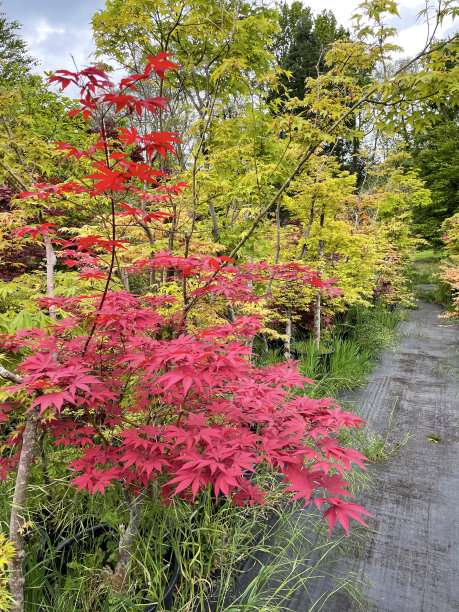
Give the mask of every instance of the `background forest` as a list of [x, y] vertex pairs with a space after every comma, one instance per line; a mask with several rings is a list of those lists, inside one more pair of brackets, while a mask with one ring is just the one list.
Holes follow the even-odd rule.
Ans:
[[[392, 338], [401, 307], [413, 307], [413, 282], [426, 282], [412, 266], [414, 251], [427, 251], [437, 270], [435, 297], [456, 317], [459, 313], [458, 36], [439, 41], [435, 32], [445, 18], [458, 15], [454, 2], [445, 0], [419, 16], [430, 23], [429, 37], [415, 57], [402, 59], [395, 29], [387, 23], [398, 13], [395, 1], [367, 0], [357, 9], [352, 32], [340, 26], [330, 10], [317, 14], [299, 1], [270, 5], [240, 0], [110, 0], [91, 19], [96, 50], [92, 68], [49, 74], [51, 86], [37, 74], [17, 23], [0, 14], [0, 330], [2, 337], [0, 435], [2, 492], [0, 563], [10, 563], [10, 591], [0, 586], [0, 609], [29, 610], [44, 584], [43, 566], [28, 565], [24, 600], [23, 556], [40, 543], [38, 527], [64, 531], [81, 514], [122, 529], [120, 549], [111, 577], [101, 576], [89, 605], [85, 594], [94, 582], [82, 575], [74, 610], [103, 610], [107, 591], [113, 595], [120, 610], [160, 599], [165, 577], [146, 577], [153, 560], [133, 543], [147, 516], [161, 528], [189, 530], [180, 567], [186, 583], [176, 610], [207, 609], [209, 576], [222, 569], [248, 532], [230, 544], [222, 533], [233, 533], [240, 518], [230, 502], [217, 519], [207, 507], [211, 488], [237, 504], [251, 530], [257, 519], [244, 508], [267, 500], [277, 510], [289, 496], [309, 502], [312, 489], [329, 491], [315, 505], [326, 504], [330, 529], [336, 520], [348, 531], [349, 517], [361, 522], [364, 509], [346, 501], [350, 461], [362, 466], [362, 454], [346, 445], [334, 447], [337, 431], [359, 425], [359, 418], [340, 411], [326, 396], [363, 382], [369, 364]], [[67, 610], [71, 584], [64, 584], [61, 598], [39, 609]], [[227, 607], [227, 586], [213, 598], [214, 609], [260, 610], [265, 608]], [[182, 524], [201, 494], [198, 531]], [[246, 480], [256, 463], [259, 483]]]

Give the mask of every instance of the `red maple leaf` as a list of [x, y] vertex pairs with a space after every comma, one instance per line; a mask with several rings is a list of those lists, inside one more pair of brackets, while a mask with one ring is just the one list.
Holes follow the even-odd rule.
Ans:
[[324, 501], [332, 504], [324, 513], [323, 518], [328, 518], [329, 528], [329, 535], [337, 519], [344, 528], [348, 536], [349, 534], [349, 518], [353, 518], [362, 524], [368, 527], [361, 515], [364, 514], [373, 518], [376, 518], [368, 512], [362, 506], [336, 498], [317, 498], [314, 501], [319, 509]]

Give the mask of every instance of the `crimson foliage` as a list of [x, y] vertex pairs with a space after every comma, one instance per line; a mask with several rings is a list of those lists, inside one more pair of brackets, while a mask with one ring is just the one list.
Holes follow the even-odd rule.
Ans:
[[[75, 473], [72, 483], [80, 490], [104, 493], [105, 489], [119, 482], [135, 493], [155, 481], [164, 504], [179, 496], [192, 501], [200, 491], [210, 486], [239, 505], [264, 503], [265, 494], [248, 475], [263, 466], [279, 474], [292, 498], [325, 505], [330, 530], [337, 519], [348, 532], [349, 517], [363, 522], [364, 509], [351, 501], [345, 474], [353, 463], [363, 467], [364, 456], [337, 443], [337, 434], [342, 427], [359, 427], [363, 420], [341, 409], [332, 398], [313, 400], [298, 392], [310, 381], [298, 372], [294, 361], [258, 368], [251, 361], [250, 340], [263, 326], [257, 316], [237, 316], [235, 320], [191, 333], [185, 323], [192, 307], [200, 301], [221, 299], [237, 312], [239, 305], [259, 299], [259, 287], [274, 277], [278, 282], [302, 281], [334, 294], [333, 282], [323, 282], [314, 271], [296, 264], [273, 266], [264, 263], [236, 266], [230, 258], [199, 255], [180, 257], [166, 251], [134, 264], [134, 269], [162, 269], [178, 283], [193, 278], [193, 291], [186, 295], [181, 308], [167, 308], [176, 298], [160, 296], [140, 296], [110, 289], [114, 254], [125, 242], [116, 238], [116, 216], [126, 215], [145, 223], [165, 217], [153, 207], [187, 187], [182, 183], [173, 185], [149, 163], [131, 161], [128, 147], [136, 146], [150, 161], [155, 152], [165, 156], [178, 140], [176, 133], [153, 133], [142, 136], [133, 127], [121, 130], [115, 146], [101, 129], [96, 146], [81, 152], [61, 142], [56, 146], [77, 159], [90, 158], [95, 170], [80, 182], [35, 186], [21, 197], [53, 198], [81, 192], [107, 197], [112, 205], [112, 232], [109, 238], [97, 235], [62, 241], [50, 224], [20, 229], [17, 234], [45, 235], [54, 243], [64, 264], [77, 269], [84, 278], [106, 278], [103, 294], [41, 299], [42, 308], [56, 307], [64, 315], [47, 329], [24, 330], [4, 339], [7, 350], [25, 355], [19, 367], [23, 382], [9, 388], [12, 394], [28, 392], [31, 408], [36, 406], [44, 417], [39, 427], [59, 445], [75, 448], [79, 456], [68, 466]], [[141, 99], [136, 95], [135, 82], [148, 78], [153, 70], [163, 79], [165, 70], [177, 68], [164, 54], [149, 58], [145, 72], [122, 80], [117, 91], [106, 74], [97, 67], [74, 73], [60, 71], [53, 79], [65, 86], [71, 82], [81, 85], [82, 113], [87, 121], [99, 111], [131, 115], [166, 107], [164, 98]], [[0, 459], [3, 477], [13, 469], [21, 449], [21, 427], [8, 435], [8, 445], [17, 451], [13, 457]], [[19, 404], [13, 400], [2, 408], [0, 419], [11, 427]], [[149, 202], [149, 208], [123, 203], [127, 196]], [[104, 264], [104, 253], [111, 255], [111, 265]], [[153, 194], [145, 190], [146, 183], [154, 186]]]

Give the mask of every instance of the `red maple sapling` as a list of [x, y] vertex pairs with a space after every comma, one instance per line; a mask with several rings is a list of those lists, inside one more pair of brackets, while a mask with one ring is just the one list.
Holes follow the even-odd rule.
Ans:
[[[166, 174], [150, 165], [155, 152], [165, 157], [179, 141], [175, 133], [140, 134], [134, 126], [118, 128], [116, 143], [101, 130], [96, 144], [84, 152], [60, 142], [56, 148], [77, 159], [90, 160], [94, 170], [80, 181], [34, 186], [21, 195], [44, 201], [82, 192], [109, 200], [111, 227], [109, 236], [92, 235], [69, 240], [60, 238], [51, 224], [22, 228], [17, 235], [45, 236], [54, 246], [58, 259], [85, 278], [105, 279], [102, 293], [66, 298], [49, 295], [40, 304], [51, 312], [64, 313], [47, 329], [24, 330], [5, 339], [6, 350], [27, 353], [17, 369], [21, 376], [10, 389], [11, 395], [27, 392], [31, 400], [26, 410], [34, 413], [36, 426], [59, 445], [79, 450], [69, 467], [74, 473], [72, 484], [80, 490], [103, 494], [106, 488], [120, 483], [136, 500], [153, 481], [164, 504], [179, 496], [193, 501], [198, 493], [210, 486], [239, 505], [263, 503], [265, 494], [246, 475], [264, 465], [280, 474], [292, 499], [325, 504], [330, 530], [337, 519], [348, 532], [349, 517], [362, 522], [365, 510], [351, 501], [344, 474], [353, 463], [363, 466], [361, 453], [338, 445], [336, 437], [342, 427], [358, 427], [364, 421], [342, 409], [331, 399], [314, 400], [297, 393], [307, 382], [292, 360], [260, 369], [251, 363], [248, 342], [263, 326], [257, 315], [236, 316], [234, 321], [190, 331], [186, 318], [199, 301], [220, 299], [237, 313], [238, 305], [259, 299], [253, 288], [274, 278], [280, 281], [300, 280], [330, 293], [336, 292], [332, 281], [322, 281], [313, 270], [294, 264], [271, 266], [264, 262], [237, 266], [231, 258], [202, 255], [179, 256], [165, 251], [133, 264], [134, 270], [162, 270], [176, 281], [193, 278], [193, 290], [185, 294], [183, 303], [169, 311], [164, 305], [178, 299], [159, 295], [140, 296], [111, 289], [116, 251], [125, 245], [117, 233], [117, 218], [126, 216], [143, 225], [168, 215], [156, 208], [186, 187], [185, 183], [172, 184]], [[128, 117], [167, 108], [165, 98], [139, 99], [135, 84], [153, 73], [164, 79], [164, 71], [177, 68], [164, 54], [149, 58], [144, 73], [122, 79], [117, 89], [101, 68], [89, 68], [77, 73], [59, 71], [52, 79], [64, 87], [73, 82], [81, 87], [81, 110], [86, 121], [97, 121], [103, 126], [107, 115]], [[5, 478], [20, 462], [24, 428], [7, 437], [16, 454], [0, 460], [0, 475]], [[0, 411], [0, 420], [7, 423], [18, 408], [14, 400]], [[136, 146], [149, 161], [131, 161], [128, 148]], [[127, 568], [122, 551], [130, 547], [125, 540], [120, 545], [121, 573]], [[133, 500], [131, 508], [138, 525], [139, 505]]]

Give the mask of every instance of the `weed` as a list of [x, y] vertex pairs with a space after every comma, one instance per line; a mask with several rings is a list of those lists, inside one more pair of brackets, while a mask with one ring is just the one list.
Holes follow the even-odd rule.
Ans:
[[[415, 253], [412, 258], [406, 269], [406, 276], [410, 283], [414, 296], [418, 299], [422, 299], [428, 302], [442, 304], [449, 310], [452, 303], [451, 288], [440, 279], [440, 266], [445, 257], [444, 251], [427, 250]], [[421, 285], [432, 285], [426, 287]]]
[[[339, 440], [342, 445], [354, 448], [363, 454], [371, 461], [378, 462], [387, 460], [402, 447], [406, 444], [411, 436], [408, 432], [401, 441], [394, 443], [392, 440], [392, 429], [394, 413], [398, 402], [398, 397], [393, 402], [389, 418], [386, 432], [384, 435], [374, 431], [367, 425], [360, 429], [351, 430], [347, 429], [342, 430], [339, 435]], [[355, 414], [360, 411], [354, 407], [352, 409]]]
[[435, 283], [438, 279], [440, 261], [444, 258], [444, 254], [442, 250], [431, 250], [419, 251], [413, 254], [409, 263], [405, 271], [406, 276], [413, 285]]
[[451, 291], [450, 287], [438, 279], [430, 290], [419, 286], [414, 287], [414, 296], [418, 299], [422, 299], [428, 302], [442, 305], [449, 309], [452, 303]]
[[444, 253], [442, 249], [426, 249], [428, 250], [416, 251], [411, 257], [412, 262], [438, 262], [444, 258]]
[[437, 364], [436, 364], [431, 368], [431, 372], [435, 374], [440, 376], [444, 376], [455, 382], [459, 382], [459, 369], [458, 365], [449, 359], [444, 358], [439, 360]]

